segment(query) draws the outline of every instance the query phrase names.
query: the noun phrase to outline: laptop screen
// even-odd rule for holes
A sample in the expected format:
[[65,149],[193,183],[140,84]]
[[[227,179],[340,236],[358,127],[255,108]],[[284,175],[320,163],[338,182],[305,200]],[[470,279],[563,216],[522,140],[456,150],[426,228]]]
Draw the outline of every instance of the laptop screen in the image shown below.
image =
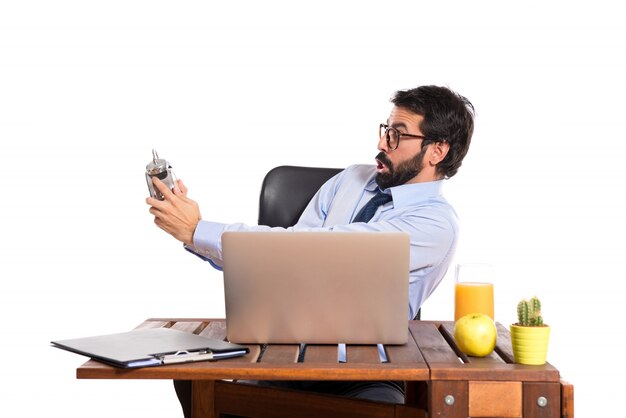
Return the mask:
[[409,235],[404,233],[372,232],[225,232],[222,237],[222,244],[227,336],[230,341],[239,343],[404,344],[407,340],[409,268]]

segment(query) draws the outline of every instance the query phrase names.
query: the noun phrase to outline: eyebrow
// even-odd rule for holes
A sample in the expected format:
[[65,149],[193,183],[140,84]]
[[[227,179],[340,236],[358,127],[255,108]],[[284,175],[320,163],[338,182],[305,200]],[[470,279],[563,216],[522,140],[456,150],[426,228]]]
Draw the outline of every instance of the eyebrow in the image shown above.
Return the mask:
[[389,125],[389,119],[387,119],[387,125],[392,127],[396,129],[401,128],[408,131],[408,129],[407,125],[403,122],[399,122],[392,124],[394,125]]

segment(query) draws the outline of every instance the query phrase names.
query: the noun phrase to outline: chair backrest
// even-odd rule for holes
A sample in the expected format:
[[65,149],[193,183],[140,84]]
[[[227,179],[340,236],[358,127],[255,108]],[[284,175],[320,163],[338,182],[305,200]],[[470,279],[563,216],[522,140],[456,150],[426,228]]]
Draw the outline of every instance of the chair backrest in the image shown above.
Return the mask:
[[295,224],[311,199],[324,183],[343,169],[336,168],[302,167],[296,166],[279,166],[269,171],[265,177],[261,188],[258,225],[288,227]]

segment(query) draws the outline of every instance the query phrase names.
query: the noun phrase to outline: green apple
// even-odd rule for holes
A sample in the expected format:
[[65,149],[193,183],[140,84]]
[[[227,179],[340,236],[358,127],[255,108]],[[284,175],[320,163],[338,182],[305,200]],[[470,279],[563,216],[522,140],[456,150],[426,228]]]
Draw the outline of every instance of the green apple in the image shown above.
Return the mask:
[[471,313],[463,316],[456,321],[454,327],[454,338],[460,350],[465,354],[476,357],[484,357],[490,354],[495,347],[497,335],[496,327],[493,320],[487,315],[480,313]]

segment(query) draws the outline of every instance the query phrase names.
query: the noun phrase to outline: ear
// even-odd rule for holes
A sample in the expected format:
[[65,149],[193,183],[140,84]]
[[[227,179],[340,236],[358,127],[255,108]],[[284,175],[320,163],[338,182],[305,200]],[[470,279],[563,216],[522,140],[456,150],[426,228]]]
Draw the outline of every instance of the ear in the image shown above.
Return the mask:
[[450,148],[449,142],[442,141],[440,142],[436,142],[431,145],[431,150],[428,161],[431,166],[435,166],[441,162],[446,156]]

